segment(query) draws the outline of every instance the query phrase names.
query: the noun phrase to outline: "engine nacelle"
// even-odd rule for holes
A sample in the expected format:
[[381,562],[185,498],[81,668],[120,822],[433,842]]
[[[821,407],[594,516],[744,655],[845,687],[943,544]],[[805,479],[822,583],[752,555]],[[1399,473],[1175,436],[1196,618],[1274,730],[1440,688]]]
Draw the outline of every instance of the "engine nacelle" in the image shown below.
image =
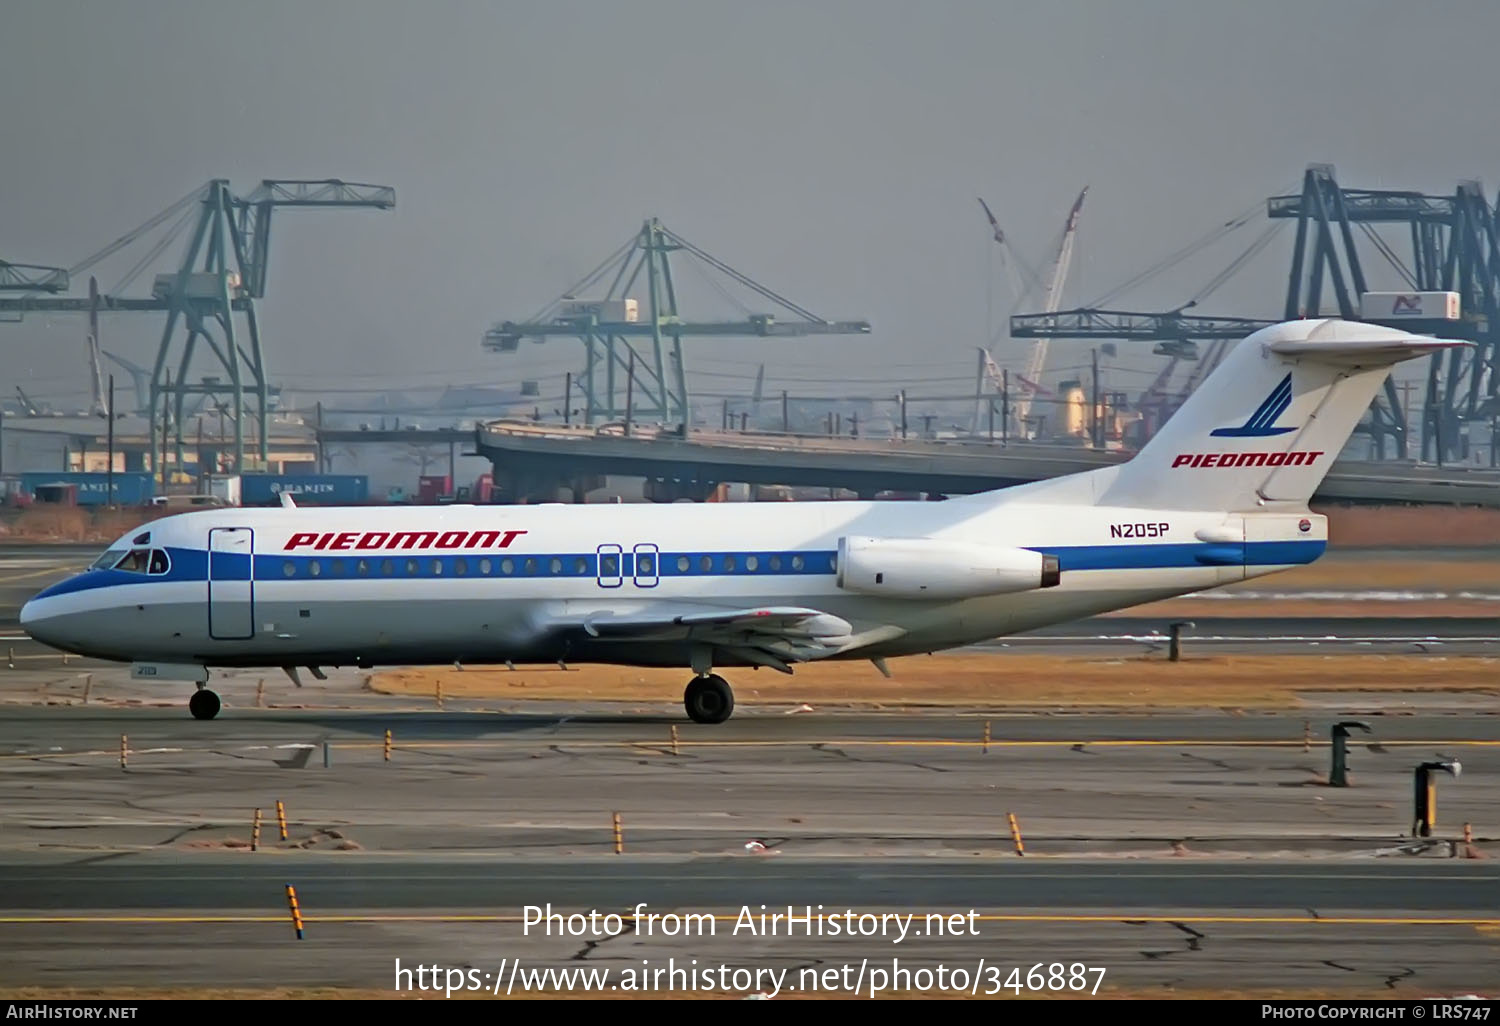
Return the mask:
[[858,594],[920,599],[962,599],[1053,587],[1061,582],[1058,557],[1019,548],[956,541],[916,538],[845,537],[839,540],[837,582],[839,588]]

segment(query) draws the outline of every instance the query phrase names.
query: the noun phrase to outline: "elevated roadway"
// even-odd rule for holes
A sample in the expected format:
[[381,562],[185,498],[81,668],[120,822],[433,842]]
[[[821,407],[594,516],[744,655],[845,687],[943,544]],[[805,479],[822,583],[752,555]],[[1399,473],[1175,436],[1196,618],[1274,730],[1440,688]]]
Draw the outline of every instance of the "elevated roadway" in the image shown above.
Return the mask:
[[[628,437],[617,424],[599,429],[498,420],[478,427],[475,440],[478,454],[490,459],[508,495],[552,489],[576,480],[613,475],[674,482],[681,497],[702,498],[722,482],[850,489],[865,498],[888,491],[936,494],[966,494],[1062,476],[1125,461],[1126,453],[1030,443],[833,439],[817,437],[694,431],[688,439],[661,430],[637,428]],[[1316,501],[1370,504],[1443,504],[1500,507],[1500,471],[1343,461],[1335,464],[1315,496]]]

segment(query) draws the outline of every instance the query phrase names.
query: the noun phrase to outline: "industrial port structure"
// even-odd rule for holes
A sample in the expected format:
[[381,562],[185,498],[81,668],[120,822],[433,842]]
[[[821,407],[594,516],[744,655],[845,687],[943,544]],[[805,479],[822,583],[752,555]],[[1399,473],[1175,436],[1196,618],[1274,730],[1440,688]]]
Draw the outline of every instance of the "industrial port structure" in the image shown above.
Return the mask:
[[[1390,383],[1361,426],[1370,459],[1346,451],[1318,497],[1335,501],[1500,504],[1500,214],[1477,182],[1460,182],[1451,194],[1345,188],[1327,164],[1307,167],[1300,192],[1271,196],[1254,215],[1237,217],[1130,279],[1106,299],[1200,253],[1202,248],[1265,215],[1265,228],[1230,265],[1182,305],[1154,312],[1121,310],[1104,302],[1061,310],[1059,303],[1086,189],[1069,210],[1046,280],[1030,271],[1041,311],[1015,314],[980,353],[973,387],[920,398],[904,390],[838,399],[763,390],[764,369],[744,395],[692,396],[684,339],[869,335],[869,320],[824,318],[706,251],[653,217],[581,279],[529,316],[499,320],[482,335],[481,349],[504,356],[531,344],[579,346],[582,359],[554,397],[527,380],[503,406],[435,426],[355,424],[332,415],[280,411],[255,308],[265,295],[272,211],[279,207],[393,208],[394,189],[337,180],[267,180],[243,196],[216,178],[70,269],[0,262],[0,320],[41,312],[87,313],[91,410],[65,429],[61,467],[3,467],[87,472],[107,445],[110,470],[117,466],[112,429],[130,416],[128,470],[151,472],[158,493],[196,489],[211,474],[328,472],[330,445],[447,446],[450,472],[459,449],[493,464],[493,501],[580,500],[610,477],[644,478],[647,498],[704,500],[731,482],[938,497],[1045,478],[1125,459],[1165,421],[1236,340],[1278,319],[1332,315],[1473,340],[1472,351],[1431,357],[1417,401]],[[1279,307],[1218,316],[1191,313],[1290,224],[1296,224],[1286,291]],[[100,348],[99,315],[119,312],[165,313],[164,329],[150,368]],[[1101,387],[1097,353],[1143,343],[1164,360],[1150,384],[1134,392]],[[102,294],[91,277],[88,297],[66,295],[79,273],[161,229],[161,236],[117,288]],[[1093,345],[1093,374],[1047,384],[1041,380],[1049,341]],[[743,316],[703,316],[684,298],[684,278],[709,281]],[[122,290],[183,236],[188,240],[175,269],[154,275],[150,297],[123,296]],[[101,368],[107,358],[131,377],[133,410],[118,411]],[[32,400],[18,389],[22,409],[0,422],[0,429],[47,431]],[[919,400],[933,408],[968,408],[968,418],[908,411]],[[997,247],[1010,245],[988,204],[980,199]],[[994,354],[1001,345],[1023,371],[999,370]],[[220,421],[205,445],[203,414]],[[213,374],[201,374],[194,356],[214,361]],[[1397,283],[1390,292],[1371,288],[1380,277]]]
[[[234,194],[227,179],[215,179],[182,198],[69,269],[0,264],[0,286],[20,295],[0,297],[0,313],[18,321],[29,313],[89,313],[89,351],[94,415],[114,417],[113,398],[104,394],[98,317],[101,312],[166,313],[166,320],[149,378],[126,359],[115,359],[137,375],[137,387],[145,393],[145,409],[137,409],[162,436],[153,464],[166,486],[165,465],[183,465],[190,400],[214,400],[233,429],[232,466],[235,473],[246,469],[246,422],[251,424],[259,467],[270,460],[272,389],[255,304],[265,296],[273,211],[279,208],[394,208],[393,188],[337,180],[266,180],[245,196]],[[87,298],[61,295],[78,275],[139,241],[151,239],[159,228],[159,236],[110,294],[100,294],[92,277]],[[188,241],[175,271],[155,275],[149,298],[114,295],[128,286],[185,233]],[[196,374],[195,356],[208,356],[227,377]]]
[[[1255,329],[1277,321],[1322,315],[1400,325],[1410,330],[1476,341],[1472,351],[1429,358],[1419,434],[1419,457],[1441,463],[1460,459],[1465,427],[1478,423],[1491,432],[1500,410],[1500,201],[1489,203],[1478,181],[1461,181],[1450,195],[1429,195],[1412,191],[1341,188],[1332,165],[1316,164],[1305,169],[1301,193],[1268,198],[1265,213],[1273,221],[1295,221],[1296,233],[1285,301],[1280,312],[1252,317],[1215,317],[1183,314],[1183,308],[1152,313],[1087,308],[1012,317],[1011,333],[1014,338],[1149,341],[1172,360],[1142,397],[1147,406],[1162,397],[1164,384],[1180,360],[1197,358],[1197,342],[1211,344],[1189,381],[1189,388],[1216,364],[1225,347]],[[1389,381],[1362,428],[1385,453],[1402,460],[1411,457],[1408,405]],[[1356,245],[1355,228],[1400,277],[1404,288],[1381,310],[1367,284],[1367,268]],[[1396,296],[1453,295],[1457,306],[1441,311],[1399,305]],[[1394,244],[1375,230],[1378,225],[1398,227]],[[1191,246],[1179,259],[1193,255]]]

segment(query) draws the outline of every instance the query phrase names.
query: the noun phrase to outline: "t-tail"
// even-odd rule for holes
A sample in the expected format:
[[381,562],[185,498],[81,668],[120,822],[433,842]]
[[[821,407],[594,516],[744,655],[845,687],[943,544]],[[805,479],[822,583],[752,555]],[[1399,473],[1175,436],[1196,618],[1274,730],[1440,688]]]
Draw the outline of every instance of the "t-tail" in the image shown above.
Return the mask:
[[1230,350],[1225,359],[1133,459],[1115,469],[1096,501],[1103,506],[1241,511],[1270,507],[1305,507],[1396,364],[1450,347],[1471,346],[1471,342],[1414,335],[1394,328],[1332,319],[1288,321],[1257,331]]

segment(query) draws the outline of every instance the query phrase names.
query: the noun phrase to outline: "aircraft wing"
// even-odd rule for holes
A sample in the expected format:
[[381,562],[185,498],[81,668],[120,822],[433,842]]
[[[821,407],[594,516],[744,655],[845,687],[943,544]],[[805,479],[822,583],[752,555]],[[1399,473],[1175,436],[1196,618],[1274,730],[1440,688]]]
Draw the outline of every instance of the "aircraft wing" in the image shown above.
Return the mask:
[[841,618],[809,607],[759,607],[727,610],[699,608],[678,611],[650,609],[621,615],[606,611],[586,615],[581,626],[589,636],[605,640],[630,642],[691,641],[725,650],[763,665],[790,672],[787,663],[819,658],[845,647],[852,640],[853,626]]

